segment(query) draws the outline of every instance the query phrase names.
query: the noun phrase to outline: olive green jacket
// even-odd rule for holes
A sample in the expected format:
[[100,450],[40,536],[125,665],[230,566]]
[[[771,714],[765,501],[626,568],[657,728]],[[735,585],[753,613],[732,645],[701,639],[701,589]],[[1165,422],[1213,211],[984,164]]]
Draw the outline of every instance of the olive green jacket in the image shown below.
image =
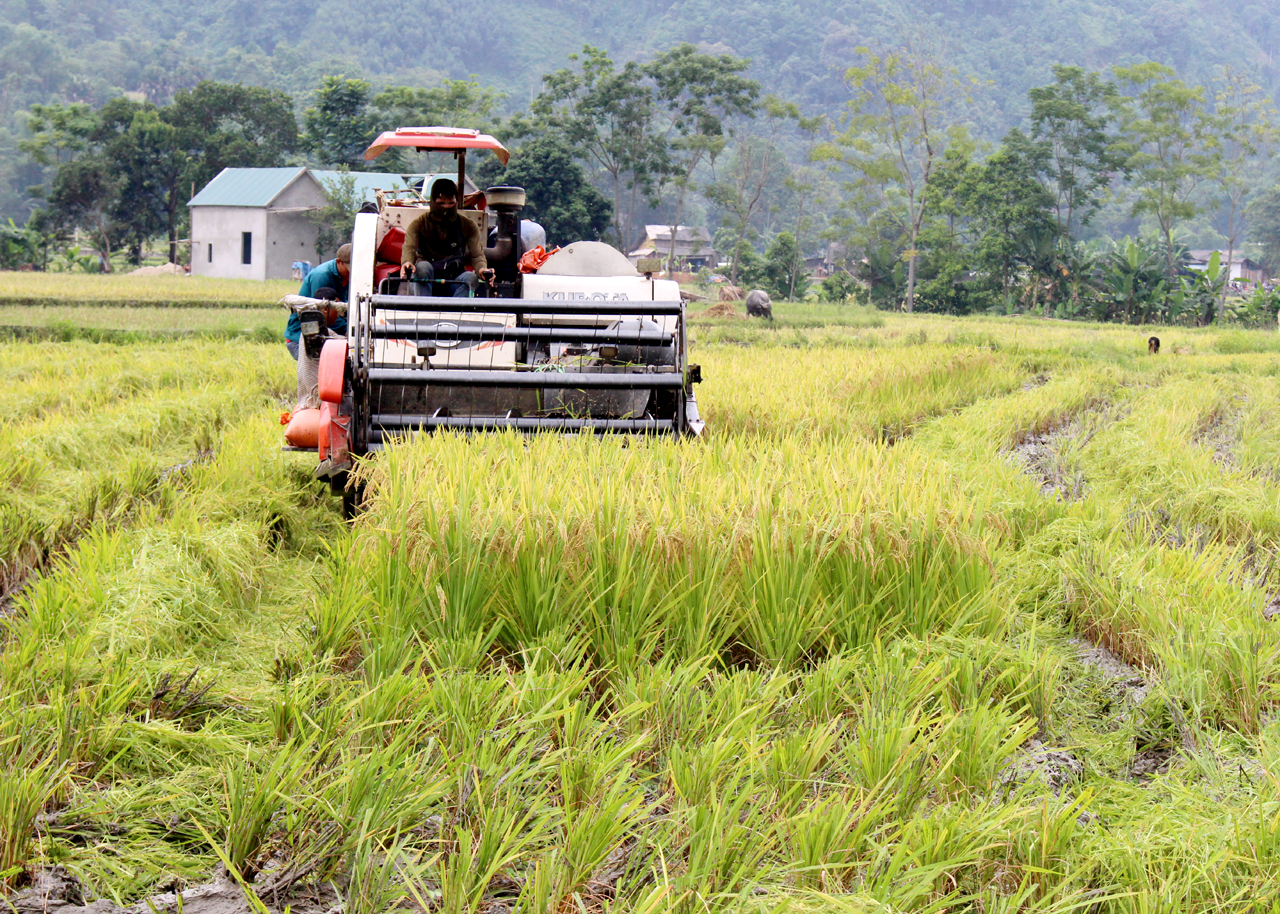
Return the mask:
[[[459,234],[452,218],[441,221],[431,220],[429,211],[415,218],[406,229],[401,260],[402,264],[415,264],[418,260],[441,261],[458,253]],[[465,261],[469,261],[471,269],[476,272],[488,268],[479,229],[473,221],[465,216],[457,215],[456,219],[461,223],[461,243],[466,249]]]

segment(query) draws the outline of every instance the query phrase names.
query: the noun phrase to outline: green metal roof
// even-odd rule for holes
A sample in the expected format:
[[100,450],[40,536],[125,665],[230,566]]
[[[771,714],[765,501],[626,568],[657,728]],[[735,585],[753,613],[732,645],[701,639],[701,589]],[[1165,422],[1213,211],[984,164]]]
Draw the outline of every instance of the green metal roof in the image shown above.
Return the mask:
[[206,205],[219,206],[266,207],[306,169],[296,166],[278,168],[225,168],[207,185],[189,201],[188,206]]
[[[356,192],[361,195],[361,199],[367,202],[374,202],[376,189],[391,190],[407,187],[408,183],[401,174],[350,172]],[[327,184],[334,182],[343,176],[343,172],[314,170],[310,173],[327,190]]]
[[[324,189],[343,176],[343,172],[290,167],[277,168],[225,168],[189,201],[188,206],[204,206],[266,207],[303,173],[309,171]],[[406,174],[350,172],[355,181],[355,189],[364,201],[374,202],[377,189],[390,190],[404,188],[423,179],[422,174]],[[437,177],[456,178],[456,174],[440,173],[425,176],[428,189]],[[468,177],[468,192],[475,187]]]

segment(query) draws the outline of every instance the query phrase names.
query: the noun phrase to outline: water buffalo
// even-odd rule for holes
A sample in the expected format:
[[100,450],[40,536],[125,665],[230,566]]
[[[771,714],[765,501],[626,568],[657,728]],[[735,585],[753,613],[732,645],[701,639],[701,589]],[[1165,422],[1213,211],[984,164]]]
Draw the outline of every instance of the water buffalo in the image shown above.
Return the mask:
[[762,290],[755,289],[747,293],[745,301],[748,316],[753,316],[773,320],[770,295]]

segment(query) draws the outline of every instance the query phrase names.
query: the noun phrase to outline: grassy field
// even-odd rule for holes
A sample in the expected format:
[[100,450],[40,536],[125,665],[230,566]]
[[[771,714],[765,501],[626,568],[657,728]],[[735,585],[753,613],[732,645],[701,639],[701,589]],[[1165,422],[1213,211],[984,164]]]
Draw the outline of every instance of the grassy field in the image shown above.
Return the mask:
[[[423,438],[391,449],[367,465],[369,510],[348,527],[302,455],[281,454],[278,418],[293,382],[280,345],[233,339],[131,343],[0,341],[0,877],[19,910],[37,910],[41,895],[122,906],[224,903],[221,910],[523,912],[1273,912],[1280,898],[1280,334],[1227,329],[1125,328],[1036,320],[887,315],[836,306],[780,305],[776,323],[695,317],[692,335],[709,438],[695,443],[492,436]],[[1162,355],[1146,355],[1149,333],[1162,337]]]
[[272,307],[283,295],[297,292],[299,283],[291,280],[256,281],[216,279],[201,277],[160,275],[150,276],[64,274],[31,272],[0,272],[0,306],[7,310],[15,306],[39,306],[53,308],[88,305],[160,308],[170,307],[187,308],[215,305],[221,308],[263,309]]
[[42,332],[67,339],[91,337],[97,334],[107,337],[113,332],[133,334],[137,336],[149,334],[248,335],[265,341],[274,338],[283,339],[283,329],[289,313],[282,308],[216,308],[123,306],[107,308],[96,305],[68,306],[0,306],[0,328],[9,328],[11,334],[23,332]]

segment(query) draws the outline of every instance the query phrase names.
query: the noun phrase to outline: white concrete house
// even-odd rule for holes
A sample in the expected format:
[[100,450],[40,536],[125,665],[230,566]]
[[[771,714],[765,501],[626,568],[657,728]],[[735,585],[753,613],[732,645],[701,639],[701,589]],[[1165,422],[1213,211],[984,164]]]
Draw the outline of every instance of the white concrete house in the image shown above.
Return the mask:
[[[1264,266],[1238,251],[1234,252],[1231,262],[1227,265],[1227,250],[1219,250],[1220,268],[1227,268],[1229,280],[1255,283],[1268,282],[1272,279],[1270,272]],[[1207,270],[1208,262],[1215,251],[1209,250],[1191,250],[1187,264],[1188,269],[1202,272]]]
[[[226,168],[189,201],[191,220],[191,275],[262,280],[291,278],[292,263],[305,260],[317,265],[317,228],[308,215],[325,205],[326,195],[322,181],[334,181],[340,173],[296,167],[275,168]],[[368,202],[373,202],[375,189],[405,188],[407,176],[373,173],[354,173],[356,188]]]

